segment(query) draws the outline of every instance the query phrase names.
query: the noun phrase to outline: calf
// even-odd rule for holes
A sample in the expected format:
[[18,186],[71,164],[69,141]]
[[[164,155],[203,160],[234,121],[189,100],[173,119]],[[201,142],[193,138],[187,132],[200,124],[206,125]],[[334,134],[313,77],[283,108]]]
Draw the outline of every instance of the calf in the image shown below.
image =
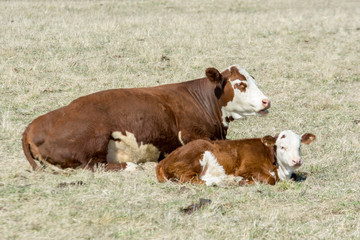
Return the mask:
[[278,181],[288,179],[292,176],[297,178],[293,171],[302,165],[300,149],[300,143],[310,144],[315,138],[315,135],[308,133],[300,136],[289,130],[281,132],[277,137],[267,136],[260,138],[236,140],[223,140],[210,142],[202,140],[196,140],[175,150],[156,166],[156,172],[159,182],[163,182],[167,180],[175,180],[182,183],[187,182],[211,185],[216,185],[231,181],[240,176],[240,184],[250,184],[256,181],[273,185]]
[[92,167],[99,163],[106,163],[108,169],[116,170],[125,168],[128,162],[140,162],[161,160],[165,154],[169,153],[178,147],[196,139],[204,139],[208,140],[225,139],[229,122],[246,116],[267,114],[271,101],[259,90],[255,81],[246,71],[237,65],[232,65],[221,73],[215,68],[206,69],[206,77],[190,81],[147,88],[125,89],[115,89],[99,92],[78,98],[66,106],[48,113],[37,118],[28,126],[23,134],[22,145],[26,158],[34,169],[39,168],[35,160],[56,165],[62,168]]

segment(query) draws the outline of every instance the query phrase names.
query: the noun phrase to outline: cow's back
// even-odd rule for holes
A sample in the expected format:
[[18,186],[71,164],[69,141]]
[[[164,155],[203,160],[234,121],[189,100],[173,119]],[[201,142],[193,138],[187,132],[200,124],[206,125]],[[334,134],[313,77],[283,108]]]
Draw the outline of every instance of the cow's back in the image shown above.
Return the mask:
[[226,174],[232,174],[236,176],[245,176],[247,173],[252,174],[255,172],[261,172],[267,169],[273,165],[271,151],[269,147],[265,146],[262,142],[260,138],[254,138],[252,139],[228,140],[218,141],[214,142],[214,148],[213,152],[214,156],[219,160],[219,164],[223,166]]

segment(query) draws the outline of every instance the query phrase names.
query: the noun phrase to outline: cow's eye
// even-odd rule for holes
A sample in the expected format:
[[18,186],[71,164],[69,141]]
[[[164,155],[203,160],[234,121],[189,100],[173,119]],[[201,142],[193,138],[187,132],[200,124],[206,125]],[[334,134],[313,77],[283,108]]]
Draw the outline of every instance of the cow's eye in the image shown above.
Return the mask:
[[281,147],[281,150],[286,151],[286,148],[285,147]]
[[247,85],[245,83],[241,82],[242,83],[235,83],[234,85],[234,89],[237,89],[241,91],[241,92],[245,92],[246,90]]

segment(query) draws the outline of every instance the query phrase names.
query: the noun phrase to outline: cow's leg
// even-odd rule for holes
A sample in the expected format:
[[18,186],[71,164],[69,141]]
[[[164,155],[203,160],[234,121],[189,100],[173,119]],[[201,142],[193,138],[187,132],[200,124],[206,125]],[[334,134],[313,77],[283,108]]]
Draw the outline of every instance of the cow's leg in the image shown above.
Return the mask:
[[[106,159],[103,157],[99,157],[99,156],[91,158],[90,159],[90,160],[84,156],[80,156],[80,158],[76,161],[80,163],[80,166],[74,167],[71,168],[79,168],[94,171],[94,167],[96,167],[102,164],[104,164],[106,163]],[[64,168],[68,168],[72,166],[67,165],[66,167],[65,165],[61,167]],[[66,162],[71,162],[70,160]]]
[[125,170],[127,167],[127,163],[125,162],[121,162],[123,163],[109,163],[105,165],[105,170],[108,171],[114,171]]
[[[122,171],[127,171],[131,172],[136,170],[140,168],[138,165],[130,162],[123,162],[119,163],[106,163],[104,167],[105,169],[105,171],[119,171],[124,170]],[[91,162],[83,163],[81,166],[81,168],[86,169],[90,169],[88,170],[94,171],[94,167],[98,165],[100,162],[100,164],[104,162],[102,161],[97,161],[97,164],[91,164]]]
[[206,182],[202,180],[198,177],[198,173],[194,172],[190,172],[185,174],[184,174],[180,176],[179,182],[184,183],[189,182],[193,184],[205,184]]
[[192,178],[190,181],[190,183],[195,184],[206,184],[206,182],[205,181],[200,179],[196,176],[197,177]]
[[188,182],[194,184],[202,184],[207,183],[198,177],[199,173],[192,170],[186,171],[187,169],[182,168],[180,171],[182,172],[173,172],[169,174],[166,170],[164,170],[162,162],[161,162],[157,165],[156,170],[156,174],[159,182],[165,182],[166,180],[170,180],[176,182],[182,183],[186,183]]
[[275,177],[270,174],[261,174],[258,178],[259,181],[263,183],[268,183],[266,184],[274,185],[276,184],[276,180]]
[[164,182],[168,179],[164,171],[162,166],[163,162],[161,162],[157,164],[156,169],[156,175],[159,182]]
[[256,181],[260,181],[259,176],[261,175],[259,174],[252,174],[252,173],[247,171],[242,168],[240,168],[235,172],[235,176],[238,177],[243,177],[243,179],[237,183],[241,186],[243,186],[255,184]]
[[120,170],[132,172],[140,168],[138,165],[130,162],[110,163],[106,162],[106,157],[102,158],[92,159],[91,160],[82,164],[82,168],[93,170],[94,168],[94,166],[96,166],[99,164],[104,164],[105,162],[105,166],[104,167],[106,171],[120,171]]
[[243,180],[239,181],[239,185],[242,186],[250,185],[255,183],[253,179],[241,179]]
[[241,185],[248,185],[256,183],[254,182],[259,182],[267,184],[274,185],[276,184],[276,179],[271,174],[261,173],[256,173],[250,178],[241,180],[239,183]]
[[259,181],[259,182],[267,184],[274,185],[276,184],[276,180],[274,176],[269,172],[265,172],[261,171],[262,172],[257,172],[253,173],[252,177],[255,181]]

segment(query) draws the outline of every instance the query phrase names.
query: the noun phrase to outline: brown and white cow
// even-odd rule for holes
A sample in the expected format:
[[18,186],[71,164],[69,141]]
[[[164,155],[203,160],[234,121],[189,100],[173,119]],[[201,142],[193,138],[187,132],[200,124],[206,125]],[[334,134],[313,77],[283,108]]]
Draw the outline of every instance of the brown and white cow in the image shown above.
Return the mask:
[[240,184],[250,184],[256,181],[273,185],[278,181],[296,177],[293,171],[302,165],[300,146],[301,143],[309,144],[315,139],[315,135],[308,133],[301,136],[301,137],[292,131],[282,131],[277,137],[267,136],[261,138],[234,140],[207,141],[201,140],[195,140],[175,150],[158,164],[156,168],[156,172],[159,182],[163,182],[167,180],[175,180],[180,182],[203,183],[207,185],[217,185],[233,183],[238,179]]
[[96,164],[101,163],[107,164],[107,169],[122,169],[126,167],[126,162],[140,162],[161,160],[165,154],[169,153],[178,147],[196,139],[204,139],[208,140],[225,139],[229,121],[252,115],[265,115],[270,105],[270,100],[259,89],[254,79],[242,68],[234,64],[221,73],[215,68],[206,68],[206,77],[191,81],[146,88],[120,89],[106,90],[78,98],[68,105],[38,117],[28,126],[23,134],[22,144],[25,155],[33,169],[38,169],[35,160],[56,165],[62,168],[92,167]]

